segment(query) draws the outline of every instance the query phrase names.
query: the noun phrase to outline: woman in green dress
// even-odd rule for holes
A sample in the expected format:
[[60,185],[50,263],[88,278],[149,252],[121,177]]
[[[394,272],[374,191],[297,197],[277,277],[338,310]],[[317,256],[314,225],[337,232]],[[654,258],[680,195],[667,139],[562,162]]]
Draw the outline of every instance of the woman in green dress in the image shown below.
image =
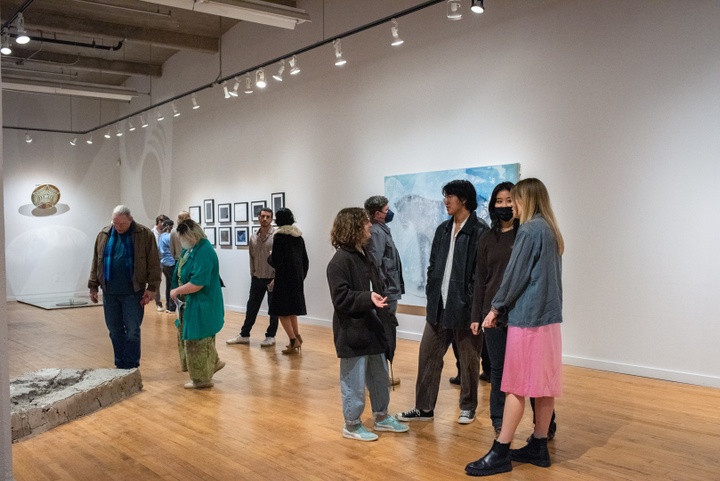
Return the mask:
[[176,229],[182,246],[181,255],[176,265],[172,281],[171,298],[177,302],[179,316],[175,323],[178,329],[178,344],[182,371],[188,371],[191,381],[183,386],[188,389],[208,388],[213,386],[212,378],[215,373],[226,365],[221,361],[215,347],[215,336],[224,325],[224,307],[217,254],[205,235],[203,229],[191,219],[181,222]]

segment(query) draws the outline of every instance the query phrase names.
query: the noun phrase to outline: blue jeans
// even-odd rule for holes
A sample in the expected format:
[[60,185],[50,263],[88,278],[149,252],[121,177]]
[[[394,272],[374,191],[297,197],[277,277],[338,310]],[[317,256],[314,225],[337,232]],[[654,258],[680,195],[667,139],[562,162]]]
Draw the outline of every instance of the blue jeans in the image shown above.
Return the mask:
[[[246,307],[245,320],[240,333],[241,337],[250,337],[250,332],[256,320],[257,315],[266,292],[268,296],[268,305],[272,297],[272,292],[268,291],[267,288],[272,279],[260,278],[253,276],[251,279],[250,293]],[[278,316],[270,316],[269,325],[266,331],[266,337],[275,337],[278,329]]]
[[340,375],[341,393],[343,408],[343,415],[347,426],[351,426],[361,424],[361,418],[365,405],[365,385],[368,388],[372,410],[375,417],[384,417],[387,413],[389,402],[389,377],[386,358],[384,354],[371,355],[340,359]]
[[114,351],[115,365],[118,369],[128,369],[140,367],[141,339],[140,327],[143,319],[144,311],[141,300],[145,291],[141,290],[133,294],[127,295],[113,295],[103,292],[103,305],[105,320]]

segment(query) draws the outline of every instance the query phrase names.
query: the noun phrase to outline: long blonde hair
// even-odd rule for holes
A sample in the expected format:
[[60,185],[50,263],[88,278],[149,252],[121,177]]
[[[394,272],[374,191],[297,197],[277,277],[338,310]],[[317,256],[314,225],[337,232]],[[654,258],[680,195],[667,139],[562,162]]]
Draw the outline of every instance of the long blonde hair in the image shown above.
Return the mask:
[[524,223],[531,219],[538,214],[542,216],[549,225],[555,236],[557,243],[558,252],[561,256],[564,252],[564,240],[559,228],[554,214],[552,208],[548,192],[545,186],[539,179],[533,178],[530,178],[519,181],[512,189],[511,194],[513,200],[520,208],[520,224]]

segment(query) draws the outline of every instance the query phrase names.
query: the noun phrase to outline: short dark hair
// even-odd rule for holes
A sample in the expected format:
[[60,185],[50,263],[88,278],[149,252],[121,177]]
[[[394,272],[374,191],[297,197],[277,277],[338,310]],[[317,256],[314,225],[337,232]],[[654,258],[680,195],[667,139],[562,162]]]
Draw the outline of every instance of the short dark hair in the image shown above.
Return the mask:
[[277,211],[276,216],[276,222],[277,226],[281,226],[290,225],[294,224],[295,222],[294,216],[291,210],[287,208],[282,208]]
[[163,222],[162,226],[162,230],[166,232],[170,232],[171,231],[173,226],[174,226],[174,222],[170,219],[165,219]]
[[271,216],[273,216],[273,210],[270,208],[268,207],[264,207],[260,209],[260,212],[266,212],[270,213]]
[[377,195],[369,198],[364,202],[364,207],[370,217],[372,218],[376,212],[380,212],[384,206],[389,204],[389,200],[383,196]]
[[158,216],[157,215],[155,222],[157,224],[161,222],[163,222],[168,219],[169,219],[166,215],[162,214]]
[[456,195],[469,211],[472,212],[477,209],[477,195],[476,190],[472,183],[467,180],[453,180],[443,186],[442,193],[444,196],[451,195]]

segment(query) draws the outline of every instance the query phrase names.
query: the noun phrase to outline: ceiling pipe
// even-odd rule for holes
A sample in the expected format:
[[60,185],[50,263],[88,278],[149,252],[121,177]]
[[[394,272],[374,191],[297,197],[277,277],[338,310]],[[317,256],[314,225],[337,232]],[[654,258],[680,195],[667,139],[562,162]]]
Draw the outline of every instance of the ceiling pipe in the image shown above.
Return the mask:
[[[123,46],[125,40],[121,40],[115,45],[111,46],[99,45],[94,41],[91,43],[87,43],[63,40],[44,37],[30,36],[28,37],[33,41],[56,44],[96,49],[110,51],[119,51]],[[18,34],[8,34],[12,38],[17,38]]]

